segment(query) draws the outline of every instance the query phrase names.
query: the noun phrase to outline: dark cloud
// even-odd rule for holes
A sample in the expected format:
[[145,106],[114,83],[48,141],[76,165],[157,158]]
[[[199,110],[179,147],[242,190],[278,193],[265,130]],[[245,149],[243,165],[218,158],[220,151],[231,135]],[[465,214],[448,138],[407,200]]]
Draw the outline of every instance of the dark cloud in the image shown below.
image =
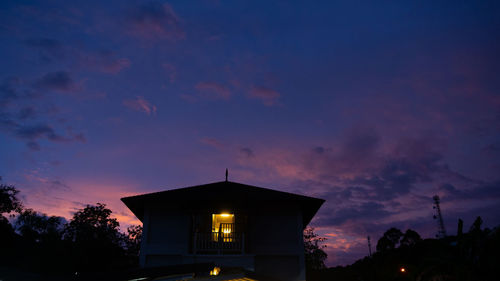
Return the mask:
[[36,111],[34,107],[30,106],[22,108],[20,111],[19,111],[17,116],[20,120],[31,119],[35,117],[36,115]]
[[320,146],[313,147],[309,153],[304,158],[304,163],[305,168],[311,170],[311,172],[318,175],[323,180],[330,181],[335,180],[340,176],[347,174],[365,174],[371,170],[377,169],[381,161],[377,153],[380,145],[380,138],[376,132],[372,129],[361,129],[357,128],[350,131],[346,135],[339,143],[330,147]]
[[134,36],[149,39],[162,39],[177,40],[182,39],[186,36],[180,25],[180,20],[170,5],[165,3],[155,2],[149,2],[130,10],[126,18],[127,26],[126,32]]
[[66,184],[59,180],[50,180],[48,183],[51,188],[56,189],[65,190],[69,190],[71,189],[69,185]]
[[343,224],[349,220],[354,221],[370,221],[377,220],[386,217],[392,214],[389,211],[385,210],[385,206],[383,204],[375,202],[366,202],[358,205],[353,204],[348,207],[338,208],[331,209],[332,213],[327,216],[322,216],[316,223],[321,226],[338,226]]
[[60,60],[64,59],[66,55],[64,51],[63,45],[57,40],[49,38],[31,38],[22,42],[28,47],[33,48],[39,51],[40,58],[46,62],[50,62],[54,60]]
[[474,185],[466,189],[458,189],[450,183],[446,183],[439,186],[438,190],[442,193],[442,198],[449,201],[460,200],[460,201],[467,200],[495,200],[500,199],[500,182],[496,181],[494,182],[482,183]]
[[444,192],[453,194],[459,191],[451,184],[448,183],[440,185],[438,189],[441,191],[445,191]]
[[61,48],[61,46],[62,46],[60,42],[54,39],[46,38],[32,38],[24,41],[24,42],[27,46],[45,49],[50,50]]
[[0,107],[4,107],[11,103],[13,101],[20,97],[20,95],[18,91],[18,87],[20,86],[20,79],[17,77],[8,77],[10,78],[5,78],[0,84]]
[[366,130],[359,129],[359,131],[356,131],[350,134],[348,138],[344,143],[342,148],[342,152],[346,158],[352,159],[353,158],[359,158],[366,157],[375,152],[379,144],[380,138],[378,134],[374,131],[369,129],[365,131]]
[[484,147],[483,147],[482,151],[488,153],[495,153],[500,152],[500,141],[492,143],[491,143]]
[[34,83],[34,85],[37,89],[61,92],[69,93],[67,92],[74,92],[78,88],[71,76],[68,72],[64,71],[60,71],[56,72],[47,73]]
[[[443,155],[443,143],[436,139],[428,136],[423,138],[402,138],[388,148],[376,134],[369,133],[364,136],[362,131],[348,136],[338,149],[330,150],[322,146],[314,147],[308,155],[306,163],[321,163],[315,168],[323,172],[312,179],[293,183],[292,191],[307,191],[307,194],[326,200],[312,224],[334,232],[338,229],[345,235],[359,237],[372,236],[374,245],[384,231],[394,226],[403,230],[410,228],[417,230],[423,237],[433,237],[437,230],[433,219],[432,196],[437,193],[441,198],[445,221],[448,228],[460,217],[472,221],[476,215],[489,216],[482,208],[485,204],[494,205],[500,201],[500,181],[486,182],[472,179],[451,169],[447,164]],[[345,161],[355,163],[360,155],[367,155],[366,160],[374,165],[345,165]],[[337,176],[326,177],[322,175],[328,172]],[[499,208],[487,207],[490,212]],[[335,244],[335,237],[331,242]]]
[[68,134],[67,136],[58,134],[52,126],[45,124],[41,123],[33,125],[27,125],[19,123],[15,120],[11,118],[7,113],[2,113],[4,114],[0,114],[0,130],[8,133],[19,139],[25,140],[28,147],[33,150],[40,150],[40,146],[38,140],[42,139],[46,139],[53,142],[72,142],[74,141],[85,142],[85,138],[83,134]]
[[32,141],[30,141],[26,143],[27,147],[32,150],[35,151],[40,151],[41,149],[40,145],[36,142]]
[[53,166],[60,166],[62,163],[62,161],[56,160],[52,160],[54,161],[50,161],[49,164]]
[[116,53],[112,51],[108,50],[102,50],[94,53],[90,53],[78,52],[78,64],[86,68],[103,73],[116,74],[123,70],[123,69],[127,68],[132,64],[128,58],[118,57]]
[[47,125],[41,124],[37,124],[39,125],[30,126],[26,126],[18,125],[15,131],[16,136],[20,138],[32,140],[42,137],[45,137],[50,140],[55,141],[59,141],[63,139],[63,138],[55,133],[54,129]]
[[440,157],[436,158],[432,161],[425,157],[418,159],[411,159],[404,157],[396,158],[386,159],[379,170],[375,173],[354,177],[343,182],[354,190],[358,191],[359,197],[380,200],[384,201],[393,199],[399,196],[407,194],[418,184],[432,182],[434,175],[445,169],[439,163]]
[[405,139],[400,141],[391,151],[387,152],[382,156],[377,156],[374,154],[379,145],[379,137],[373,134],[359,135],[349,138],[349,141],[342,148],[341,157],[335,160],[344,163],[362,163],[362,161],[369,161],[374,164],[370,166],[359,165],[366,168],[359,170],[355,170],[356,176],[346,178],[342,183],[358,191],[359,196],[372,199],[381,200],[390,200],[399,196],[409,193],[417,184],[428,183],[432,182],[434,177],[445,174],[455,176],[442,161],[443,157],[439,151],[440,147],[434,139]]
[[[130,66],[131,62],[128,58],[120,57],[113,51],[109,50],[99,50],[97,51],[87,50],[83,47],[73,47],[69,45],[64,45],[57,40],[48,38],[34,38],[23,41],[25,45],[38,51],[38,53],[42,61],[46,62],[59,61],[64,61],[69,64],[70,67],[80,67],[103,73],[115,74]],[[61,77],[65,76],[60,72],[52,74],[53,76],[58,75]]]
[[311,150],[314,150],[312,151],[318,154],[321,154],[325,153],[326,149],[324,147],[318,146],[316,147],[315,147]]
[[244,148],[240,148],[240,153],[244,155],[245,157],[250,158],[254,157],[254,153],[253,150],[247,147],[242,147]]
[[83,133],[77,133],[79,134],[74,134],[72,137],[73,140],[78,141],[84,143],[88,140],[87,139]]

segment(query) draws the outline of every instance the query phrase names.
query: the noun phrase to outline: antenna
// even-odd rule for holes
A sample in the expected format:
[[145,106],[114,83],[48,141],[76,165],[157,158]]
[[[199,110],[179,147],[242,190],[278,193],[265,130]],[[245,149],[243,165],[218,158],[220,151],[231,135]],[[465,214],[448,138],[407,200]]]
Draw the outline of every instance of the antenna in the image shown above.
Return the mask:
[[225,180],[227,183],[228,179],[228,170],[226,167],[225,176]]
[[370,236],[367,236],[368,243],[369,253],[370,258],[372,256],[371,245]]
[[435,236],[440,239],[446,237],[446,232],[442,216],[440,208],[440,199],[438,195],[435,195],[433,198],[435,206],[432,208],[436,209],[437,215],[438,216],[434,215],[433,218],[436,219],[437,219],[438,227],[438,234]]
[[461,237],[463,233],[463,220],[459,218],[458,220],[457,233],[457,237]]

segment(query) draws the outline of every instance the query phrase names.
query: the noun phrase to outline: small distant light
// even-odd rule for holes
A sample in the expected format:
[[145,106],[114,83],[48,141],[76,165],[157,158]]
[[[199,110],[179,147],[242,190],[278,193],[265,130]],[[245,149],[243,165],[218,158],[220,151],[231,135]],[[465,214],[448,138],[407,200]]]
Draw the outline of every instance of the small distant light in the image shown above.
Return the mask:
[[403,267],[401,267],[400,269],[400,273],[401,271],[402,273],[406,272],[406,269]]
[[210,271],[210,275],[217,276],[220,272],[220,268],[218,267],[214,267],[214,269]]
[[229,217],[232,215],[230,214],[224,213],[219,215],[222,217]]

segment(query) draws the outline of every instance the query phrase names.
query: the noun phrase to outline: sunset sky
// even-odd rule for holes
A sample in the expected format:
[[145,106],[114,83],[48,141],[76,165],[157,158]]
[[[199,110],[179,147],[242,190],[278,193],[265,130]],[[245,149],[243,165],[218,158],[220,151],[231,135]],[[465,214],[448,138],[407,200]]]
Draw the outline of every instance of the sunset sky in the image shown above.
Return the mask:
[[72,213],[88,204],[106,203],[123,226],[140,223],[119,199],[126,196],[224,180],[225,169],[229,168],[229,180],[322,198],[327,201],[310,224],[327,240],[328,265],[349,264],[368,254],[366,236],[371,235],[373,247],[388,227],[412,228],[428,239],[437,233],[432,196],[438,193],[448,234],[456,234],[458,218],[462,218],[467,231],[477,215],[483,218],[485,228],[500,225],[500,24],[500,1],[167,1],[0,1],[0,183],[17,186],[25,206],[45,213],[70,218]]

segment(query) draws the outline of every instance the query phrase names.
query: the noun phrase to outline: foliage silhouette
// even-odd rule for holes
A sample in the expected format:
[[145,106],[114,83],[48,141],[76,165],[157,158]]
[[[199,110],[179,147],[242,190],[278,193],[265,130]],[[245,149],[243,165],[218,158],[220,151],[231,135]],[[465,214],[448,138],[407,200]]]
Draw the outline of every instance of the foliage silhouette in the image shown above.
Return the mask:
[[32,209],[25,209],[17,216],[15,224],[16,229],[24,238],[38,242],[47,242],[57,240],[61,240],[63,232],[65,220],[64,218],[55,216],[48,217],[47,215],[37,212]]
[[400,239],[403,235],[403,234],[399,229],[395,228],[391,228],[385,232],[382,238],[380,238],[378,242],[376,247],[377,251],[381,252],[391,250],[396,248],[399,243]]
[[416,244],[420,241],[422,240],[420,236],[416,231],[409,229],[408,228],[400,241],[400,246],[412,246]]
[[138,225],[132,225],[127,228],[127,232],[126,247],[128,255],[132,257],[138,257],[139,255],[140,246],[142,237],[142,232],[143,230],[142,226]]
[[0,184],[0,250],[0,264],[6,264],[10,263],[16,252],[15,246],[17,241],[18,237],[9,221],[3,214],[9,214],[12,212],[18,212],[22,210],[22,205],[20,201],[17,196],[19,192],[14,186],[10,185]]
[[124,243],[125,235],[119,232],[119,224],[116,218],[111,218],[112,211],[107,208],[105,204],[98,203],[95,205],[88,205],[83,209],[75,213],[73,217],[67,225],[64,231],[64,240],[71,242],[71,248],[73,259],[74,271],[103,270],[110,270],[126,263],[126,255],[124,247]]
[[481,226],[483,222],[481,217],[479,215],[473,223],[469,231],[470,232],[480,232],[481,230]]
[[314,228],[308,226],[304,231],[303,235],[305,252],[305,256],[306,272],[311,271],[318,270],[326,268],[325,263],[324,263],[327,257],[327,255],[324,249],[327,245],[319,245],[327,239],[323,237],[321,237],[314,232]]
[[[22,209],[22,203],[18,198],[19,191],[12,186],[0,184],[0,209],[2,213],[18,212],[14,228],[6,217],[0,214],[0,264],[16,271],[12,276],[22,273],[31,272],[35,277],[27,279],[67,280],[74,279],[76,272],[91,272],[116,271],[137,266],[142,233],[142,226],[129,226],[126,233],[119,232],[119,224],[105,204],[88,205],[75,213],[68,223],[61,217],[48,216],[30,209]],[[326,268],[324,262],[327,256],[321,243],[327,239],[314,234],[314,228],[307,228],[304,232],[304,245],[308,281],[337,280],[417,280],[421,281],[434,280],[498,280],[497,266],[500,262],[500,226],[493,229],[481,228],[483,222],[480,216],[476,218],[468,233],[461,233],[441,239],[422,239],[418,233],[408,228],[404,234],[397,228],[388,229],[377,243],[377,252],[371,257],[366,257],[346,267]],[[405,273],[400,271],[401,266],[405,268]]]
[[[63,217],[49,216],[31,209],[22,209],[22,203],[18,197],[19,192],[15,187],[7,185],[1,185],[0,191],[1,207],[2,213],[18,212],[13,228],[7,218],[0,214],[0,265],[5,266],[8,272],[1,272],[1,276],[16,276],[15,279],[20,279],[23,275],[28,280],[34,279],[61,280],[75,279],[75,272],[99,272],[129,268],[138,267],[138,253],[142,231],[140,226],[128,227],[127,234],[119,232],[119,224],[117,220],[111,217],[112,211],[103,204],[89,205],[75,213],[72,219],[68,223]],[[1,266],[0,271],[5,269]]]
[[[310,281],[344,280],[349,281],[360,280],[373,281],[408,280],[429,281],[433,280],[482,281],[488,281],[499,280],[497,270],[500,263],[500,225],[492,230],[480,228],[482,220],[476,219],[469,232],[456,236],[451,236],[441,239],[419,239],[420,235],[412,230],[407,230],[400,241],[400,246],[390,250],[378,251],[371,257],[366,257],[357,261],[353,265],[335,267],[313,272],[307,279]],[[382,238],[389,240],[389,233],[398,233],[391,229],[386,232]],[[400,268],[405,268],[403,273]]]
[[17,194],[20,192],[12,185],[10,185],[0,184],[0,215],[4,213],[10,213],[13,211],[18,212],[22,210],[22,204],[20,200],[18,199]]

